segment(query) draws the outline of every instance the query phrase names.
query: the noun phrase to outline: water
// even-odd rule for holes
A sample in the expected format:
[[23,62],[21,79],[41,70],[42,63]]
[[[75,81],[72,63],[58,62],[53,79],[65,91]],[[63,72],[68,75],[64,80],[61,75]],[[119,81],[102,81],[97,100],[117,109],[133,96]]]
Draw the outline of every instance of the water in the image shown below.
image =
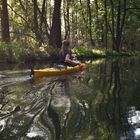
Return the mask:
[[140,70],[139,59],[122,58],[117,60],[104,60],[99,65],[94,62],[90,63],[85,72],[65,76],[40,78],[34,79],[29,76],[29,71],[28,67],[12,66],[0,66],[0,140],[139,140],[140,138]]

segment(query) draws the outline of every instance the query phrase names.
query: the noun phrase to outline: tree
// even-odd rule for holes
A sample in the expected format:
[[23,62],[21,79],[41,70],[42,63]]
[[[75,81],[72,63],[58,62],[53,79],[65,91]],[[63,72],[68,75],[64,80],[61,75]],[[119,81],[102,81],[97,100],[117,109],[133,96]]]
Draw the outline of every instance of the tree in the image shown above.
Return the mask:
[[[85,0],[50,0],[51,1],[43,0],[14,0],[16,1],[8,0],[0,0],[1,24],[1,35],[2,41],[7,42],[24,42],[32,44],[37,44],[37,46],[48,44],[59,47],[61,46],[61,37],[66,39],[70,37],[79,40],[80,44],[87,46],[91,45],[94,46],[102,47],[106,46],[106,49],[110,47],[114,50],[118,51],[122,48],[131,49],[138,48],[139,46],[140,31],[139,28],[140,23],[139,11],[140,10],[139,6],[140,2],[138,1],[116,0]],[[63,10],[61,16],[61,9]],[[61,4],[64,6],[61,8]],[[62,18],[62,24],[60,23]],[[8,24],[10,20],[10,25]],[[54,2],[54,5],[51,3]]]
[[40,42],[41,40],[39,29],[38,20],[38,7],[37,0],[33,0],[34,10],[34,31],[36,36],[36,40]]
[[92,16],[91,12],[92,14],[91,10],[91,6],[90,8],[91,3],[90,0],[87,0],[87,8],[89,19],[88,23],[89,21],[89,32],[91,44],[93,47],[95,45],[94,41],[92,37]]
[[61,4],[62,0],[55,0],[54,9],[53,13],[52,24],[50,32],[49,45],[56,47],[61,47],[62,44],[61,39],[61,9],[60,11],[61,7]]
[[2,0],[2,5],[1,16],[1,20],[2,34],[2,41],[6,43],[9,43],[10,42],[10,38],[9,25],[9,19],[7,5],[7,0]]
[[[118,53],[120,50],[120,49],[122,42],[122,38],[124,26],[126,23],[126,7],[127,5],[126,0],[119,0],[116,2],[115,2],[112,0],[110,0],[111,16],[111,25],[108,21],[109,25],[109,27],[111,32],[112,38],[112,49],[117,51]],[[115,16],[116,14],[116,18]]]
[[[46,4],[46,0],[43,0],[42,5],[40,10],[39,8],[39,4],[41,5],[41,3],[38,4],[38,1],[36,0],[32,0],[34,8],[33,10],[34,16],[33,20],[34,22],[33,21],[34,25],[33,23],[34,27],[33,30],[35,34],[36,38],[36,42],[37,41],[39,46],[41,46],[42,42],[43,44],[45,40],[44,41],[44,37],[45,33],[46,33],[46,36],[49,37],[48,29],[48,25],[47,20],[45,14],[46,14],[46,10],[44,9],[47,9]],[[46,31],[44,34],[43,30],[44,31],[43,27],[45,27],[45,31]]]
[[63,11],[64,21],[65,29],[65,33],[64,37],[65,39],[70,37],[70,15],[69,17],[70,13],[70,2],[66,0],[64,2],[63,8],[64,6]]
[[107,16],[107,0],[104,0],[104,10],[105,12],[104,17],[105,25],[104,29],[105,27],[104,31],[105,29],[104,37],[104,41],[106,49],[107,49],[108,41],[107,42],[108,37],[107,39],[108,30],[107,19],[108,21]]
[[111,25],[110,27],[112,38],[112,49],[116,49],[114,48],[115,40],[115,30],[114,32],[115,28],[114,30],[115,26],[115,25],[114,21],[115,23],[114,19],[115,21],[114,16],[114,4],[113,0],[110,0],[111,10],[111,23],[112,27]]

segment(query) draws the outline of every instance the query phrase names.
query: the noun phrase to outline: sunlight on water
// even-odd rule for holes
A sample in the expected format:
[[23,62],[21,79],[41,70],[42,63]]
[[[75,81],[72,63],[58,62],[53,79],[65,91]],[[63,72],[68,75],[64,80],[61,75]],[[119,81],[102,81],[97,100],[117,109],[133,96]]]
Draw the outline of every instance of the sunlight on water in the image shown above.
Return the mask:
[[5,75],[5,77],[1,79],[0,83],[0,87],[6,86],[17,83],[22,82],[23,82],[27,81],[31,79],[31,77],[27,76],[13,77],[9,78],[11,77],[6,77]]
[[54,97],[56,98],[52,101],[52,105],[55,107],[61,107],[70,108],[71,104],[70,99],[67,97]]
[[140,138],[140,111],[136,110],[137,109],[133,106],[134,107],[130,107],[130,109],[128,113],[128,122],[130,125],[132,129],[132,133],[134,133],[134,137],[133,135],[134,139],[136,139]]

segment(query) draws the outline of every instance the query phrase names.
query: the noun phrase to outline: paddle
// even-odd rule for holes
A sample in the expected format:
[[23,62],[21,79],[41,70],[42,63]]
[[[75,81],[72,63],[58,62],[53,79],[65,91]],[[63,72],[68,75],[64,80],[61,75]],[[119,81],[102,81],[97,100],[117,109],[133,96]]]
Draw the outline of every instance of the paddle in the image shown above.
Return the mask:
[[83,72],[85,69],[85,65],[82,65],[82,64],[78,67],[80,68],[80,72]]
[[31,78],[34,74],[34,69],[32,65],[31,64],[30,70],[31,69],[30,76]]

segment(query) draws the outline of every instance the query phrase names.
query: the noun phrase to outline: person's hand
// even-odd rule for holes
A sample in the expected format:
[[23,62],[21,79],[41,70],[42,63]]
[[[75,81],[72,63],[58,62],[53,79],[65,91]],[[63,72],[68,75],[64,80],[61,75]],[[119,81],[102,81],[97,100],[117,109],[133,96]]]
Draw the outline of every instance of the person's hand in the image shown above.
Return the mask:
[[74,60],[76,61],[72,61],[77,65],[80,65],[81,64],[80,61]]
[[72,55],[72,57],[76,57],[77,56],[74,52]]

